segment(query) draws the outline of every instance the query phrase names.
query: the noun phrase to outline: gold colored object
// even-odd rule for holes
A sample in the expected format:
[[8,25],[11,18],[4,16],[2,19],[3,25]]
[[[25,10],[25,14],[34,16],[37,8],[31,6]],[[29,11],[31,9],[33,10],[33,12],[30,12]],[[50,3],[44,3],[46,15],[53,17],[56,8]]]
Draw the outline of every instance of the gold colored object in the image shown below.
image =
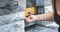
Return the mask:
[[25,16],[29,16],[32,15],[37,14],[37,8],[35,7],[28,7],[30,8],[26,8],[25,12]]

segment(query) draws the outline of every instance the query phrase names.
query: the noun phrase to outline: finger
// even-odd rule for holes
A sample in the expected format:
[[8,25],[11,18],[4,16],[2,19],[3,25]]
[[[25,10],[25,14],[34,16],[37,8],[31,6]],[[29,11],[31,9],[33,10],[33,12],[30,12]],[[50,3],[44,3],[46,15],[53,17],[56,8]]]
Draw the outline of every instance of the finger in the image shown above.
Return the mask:
[[32,15],[27,18],[32,19],[33,19]]
[[33,19],[26,18],[27,23],[28,22],[31,22],[32,20]]

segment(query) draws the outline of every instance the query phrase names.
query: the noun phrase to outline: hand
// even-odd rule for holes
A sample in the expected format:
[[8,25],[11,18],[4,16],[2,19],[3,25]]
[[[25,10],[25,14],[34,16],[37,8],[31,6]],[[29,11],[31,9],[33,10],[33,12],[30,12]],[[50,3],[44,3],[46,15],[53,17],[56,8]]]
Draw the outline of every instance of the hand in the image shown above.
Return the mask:
[[38,20],[39,17],[36,15],[32,15],[26,18],[27,23],[28,22],[32,22]]

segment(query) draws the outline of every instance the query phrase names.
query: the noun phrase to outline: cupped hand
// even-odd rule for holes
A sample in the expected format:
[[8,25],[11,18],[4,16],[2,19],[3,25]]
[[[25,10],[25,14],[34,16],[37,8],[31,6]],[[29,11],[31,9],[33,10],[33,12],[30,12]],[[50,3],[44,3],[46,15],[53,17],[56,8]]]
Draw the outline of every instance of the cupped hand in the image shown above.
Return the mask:
[[36,15],[32,15],[26,18],[27,23],[28,22],[33,22],[37,20],[38,20],[38,16]]

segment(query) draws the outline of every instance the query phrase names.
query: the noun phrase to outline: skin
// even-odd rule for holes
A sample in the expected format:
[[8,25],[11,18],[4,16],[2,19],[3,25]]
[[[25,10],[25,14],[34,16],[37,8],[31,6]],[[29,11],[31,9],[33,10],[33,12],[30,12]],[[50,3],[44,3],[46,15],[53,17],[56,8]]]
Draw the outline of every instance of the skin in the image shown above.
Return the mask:
[[[46,20],[47,21],[54,20],[54,10],[50,12],[45,14],[35,15],[31,15],[27,18],[26,19],[27,22],[33,22],[39,20]],[[60,8],[60,0],[57,0],[56,6],[57,8],[57,14],[60,15],[60,10],[59,12]],[[53,4],[52,7],[54,6]],[[51,0],[54,1],[52,3],[55,1]],[[53,9],[54,9],[54,8],[53,7]],[[49,15],[49,16],[48,17],[48,15]]]
[[56,1],[57,2],[56,5],[57,9],[57,13],[60,17],[60,0]]

